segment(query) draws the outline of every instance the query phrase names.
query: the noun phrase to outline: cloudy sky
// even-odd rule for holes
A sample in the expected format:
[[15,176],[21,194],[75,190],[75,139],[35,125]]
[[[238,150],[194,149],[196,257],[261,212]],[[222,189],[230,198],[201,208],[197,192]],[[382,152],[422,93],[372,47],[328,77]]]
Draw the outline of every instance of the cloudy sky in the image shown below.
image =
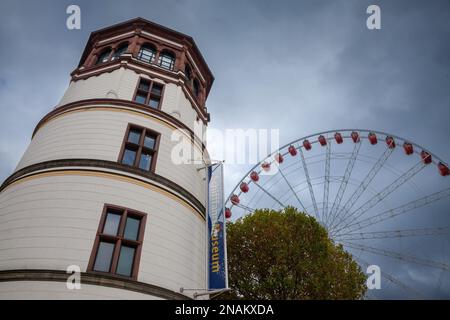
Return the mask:
[[[207,103],[212,119],[210,126],[220,129],[233,128],[279,129],[281,144],[312,133],[338,128],[369,128],[393,133],[425,146],[444,159],[450,159],[450,0],[420,1],[341,0],[281,1],[248,0],[194,1],[47,1],[1,0],[0,5],[0,120],[0,181],[11,174],[28,144],[35,125],[60,99],[69,82],[69,74],[76,66],[90,32],[97,29],[139,16],[193,36],[216,78]],[[79,4],[82,12],[82,30],[66,30],[66,9],[69,4]],[[381,30],[368,30],[366,26],[366,9],[371,3],[381,6]],[[227,192],[238,180],[249,166],[227,167]]]

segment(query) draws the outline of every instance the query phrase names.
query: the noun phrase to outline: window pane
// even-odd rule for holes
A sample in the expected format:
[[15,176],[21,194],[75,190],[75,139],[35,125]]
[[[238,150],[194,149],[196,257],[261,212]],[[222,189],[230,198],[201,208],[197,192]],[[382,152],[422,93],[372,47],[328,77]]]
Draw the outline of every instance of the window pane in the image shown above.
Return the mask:
[[158,84],[154,84],[151,91],[152,91],[153,94],[158,95],[160,96],[162,92],[162,86]]
[[127,217],[124,234],[124,237],[125,239],[136,240],[138,239],[138,236],[140,224],[140,219],[135,218],[131,217]]
[[143,152],[141,155],[139,166],[139,168],[149,171],[150,170],[151,160],[152,159],[151,155]]
[[191,80],[192,78],[191,68],[187,65],[185,67],[185,74],[188,80]]
[[195,80],[193,86],[194,93],[196,97],[199,95],[199,84],[197,80]]
[[154,149],[155,145],[155,138],[151,136],[145,136],[144,141],[144,145],[145,147],[150,149]]
[[113,235],[117,235],[120,222],[121,216],[120,214],[110,213],[108,212],[106,217],[105,224],[103,229],[103,233],[106,234]]
[[114,249],[114,244],[112,243],[104,242],[100,242],[99,245],[97,254],[93,269],[96,271],[107,272],[111,271],[110,270],[111,262]]
[[128,47],[128,45],[126,44],[124,45],[123,45],[117,49],[116,50],[114,53],[113,58],[114,59],[119,57],[127,51]]
[[122,161],[122,164],[124,164],[132,166],[134,165],[134,163],[136,155],[136,151],[128,149],[125,149]]
[[127,276],[131,276],[135,252],[135,248],[130,247],[126,246],[122,246],[120,250],[120,253],[117,267],[116,272],[117,274]]
[[164,68],[171,70],[173,69],[175,58],[170,55],[171,54],[166,53],[162,53],[160,56],[159,61],[159,65]]
[[150,107],[157,109],[159,106],[160,99],[155,97],[151,97],[149,103]]
[[139,84],[139,89],[143,90],[144,91],[148,92],[150,87],[150,83],[146,81],[141,81]]
[[155,56],[155,52],[156,53],[154,49],[147,47],[146,48],[145,46],[141,48],[138,55],[138,59],[139,59],[145,62],[150,63],[152,62]]
[[104,51],[99,55],[99,56],[97,60],[96,64],[101,64],[99,63],[107,62],[110,55],[111,51],[112,50],[108,49]]
[[137,130],[130,130],[128,138],[128,142],[134,143],[135,144],[139,144],[141,133],[141,131]]
[[136,94],[135,101],[136,102],[144,104],[146,100],[146,98],[147,96],[142,94],[138,94],[140,93]]

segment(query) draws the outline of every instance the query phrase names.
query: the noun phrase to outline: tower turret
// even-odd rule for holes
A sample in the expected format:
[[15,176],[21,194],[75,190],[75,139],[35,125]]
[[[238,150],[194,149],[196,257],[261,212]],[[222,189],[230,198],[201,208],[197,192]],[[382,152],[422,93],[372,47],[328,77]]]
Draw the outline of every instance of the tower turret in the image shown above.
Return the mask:
[[[0,279],[0,298],[187,298],[190,292],[180,293],[180,288],[206,288],[205,259],[205,183],[200,164],[175,164],[172,158],[172,151],[177,142],[170,138],[174,130],[181,129],[192,148],[204,155],[205,145],[195,128],[206,128],[210,118],[205,105],[214,78],[199,50],[191,37],[143,19],[139,18],[92,32],[76,69],[72,72],[69,86],[61,100],[36,126],[30,144],[14,172],[2,185],[0,191]],[[81,289],[68,290],[66,286],[68,266],[80,267],[81,275]]]

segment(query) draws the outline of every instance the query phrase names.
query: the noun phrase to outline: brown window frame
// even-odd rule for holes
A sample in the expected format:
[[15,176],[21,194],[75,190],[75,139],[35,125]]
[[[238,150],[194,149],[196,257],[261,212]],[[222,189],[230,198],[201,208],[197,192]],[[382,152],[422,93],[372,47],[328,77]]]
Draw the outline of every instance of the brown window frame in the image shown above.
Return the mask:
[[[133,149],[137,150],[135,159],[132,167],[148,172],[155,173],[158,152],[161,134],[151,129],[141,126],[129,123],[126,130],[119,155],[118,161],[120,164],[129,166],[129,165],[122,163],[125,151],[129,146],[129,149]],[[142,153],[143,150],[151,154],[152,158],[150,168],[150,170],[147,170],[139,168],[139,164]],[[141,135],[139,141],[139,145],[128,141],[129,134],[132,129],[141,130]],[[150,149],[144,146],[145,136],[149,134],[155,137],[155,141],[154,148]]]
[[[176,61],[177,58],[175,53],[170,50],[166,49],[164,49],[159,52],[157,63],[158,66],[166,70],[173,71],[175,71]],[[166,56],[171,58],[171,60],[169,64],[167,61],[168,60],[163,60],[163,56]]]
[[[165,85],[159,82],[154,81],[150,79],[142,77],[140,77],[137,84],[133,97],[133,102],[141,104],[143,104],[150,108],[154,109],[161,110],[163,99],[165,89]],[[158,97],[159,99],[158,107],[156,108],[153,107],[149,105],[150,99],[153,97]],[[162,94],[158,95],[152,92],[153,86],[155,84],[161,86],[161,93]],[[149,83],[149,90],[147,91],[140,89],[140,85],[142,81],[150,82]],[[146,95],[146,98],[144,103],[139,102],[135,101],[138,94]]]
[[[156,46],[152,43],[148,42],[145,42],[145,43],[141,45],[138,51],[137,55],[137,59],[146,63],[153,64],[154,64],[158,53]],[[143,56],[147,56],[149,55],[143,52],[145,50],[152,51],[153,54],[152,55],[150,60],[146,60]]]
[[[110,61],[112,56],[114,52],[113,48],[110,46],[106,46],[102,49],[101,49],[99,54],[98,55],[94,64],[96,66],[106,63]],[[109,52],[108,56],[100,60],[100,58],[105,52]]]
[[[113,51],[111,57],[110,55],[110,60],[113,61],[118,59],[123,55],[129,52],[130,45],[128,41],[123,41],[125,42],[121,42]],[[122,53],[118,54],[117,55],[118,50],[124,48],[125,46],[125,50]]]
[[[147,217],[146,213],[115,205],[105,204],[102,213],[99,225],[87,268],[87,272],[99,274],[106,274],[121,278],[137,280],[142,249],[145,231]],[[101,241],[112,243],[114,243],[114,247],[109,272],[98,271],[94,269],[95,262],[98,254],[99,245]],[[120,251],[122,244],[135,248],[132,270],[130,276],[116,274],[119,259]],[[106,221],[107,214],[112,211],[115,212],[121,212],[121,216],[117,235],[104,234],[103,231]],[[124,238],[124,233],[126,220],[129,216],[140,219],[140,223],[137,240],[133,240]]]

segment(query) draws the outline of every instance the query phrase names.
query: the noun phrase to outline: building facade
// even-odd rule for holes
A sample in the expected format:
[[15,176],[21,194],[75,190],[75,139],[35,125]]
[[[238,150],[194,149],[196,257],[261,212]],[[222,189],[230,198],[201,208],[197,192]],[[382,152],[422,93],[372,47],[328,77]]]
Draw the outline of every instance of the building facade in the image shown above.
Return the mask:
[[[192,298],[193,291],[179,288],[206,288],[205,175],[202,163],[175,163],[177,140],[172,137],[174,131],[208,162],[204,141],[197,128],[205,129],[210,119],[205,103],[214,79],[193,38],[140,18],[92,32],[78,66],[71,74],[71,82],[59,104],[37,124],[30,144],[14,172],[2,185],[0,191],[0,299],[29,298],[49,299],[62,298],[181,299]],[[67,289],[68,266],[80,270],[81,289]]]

